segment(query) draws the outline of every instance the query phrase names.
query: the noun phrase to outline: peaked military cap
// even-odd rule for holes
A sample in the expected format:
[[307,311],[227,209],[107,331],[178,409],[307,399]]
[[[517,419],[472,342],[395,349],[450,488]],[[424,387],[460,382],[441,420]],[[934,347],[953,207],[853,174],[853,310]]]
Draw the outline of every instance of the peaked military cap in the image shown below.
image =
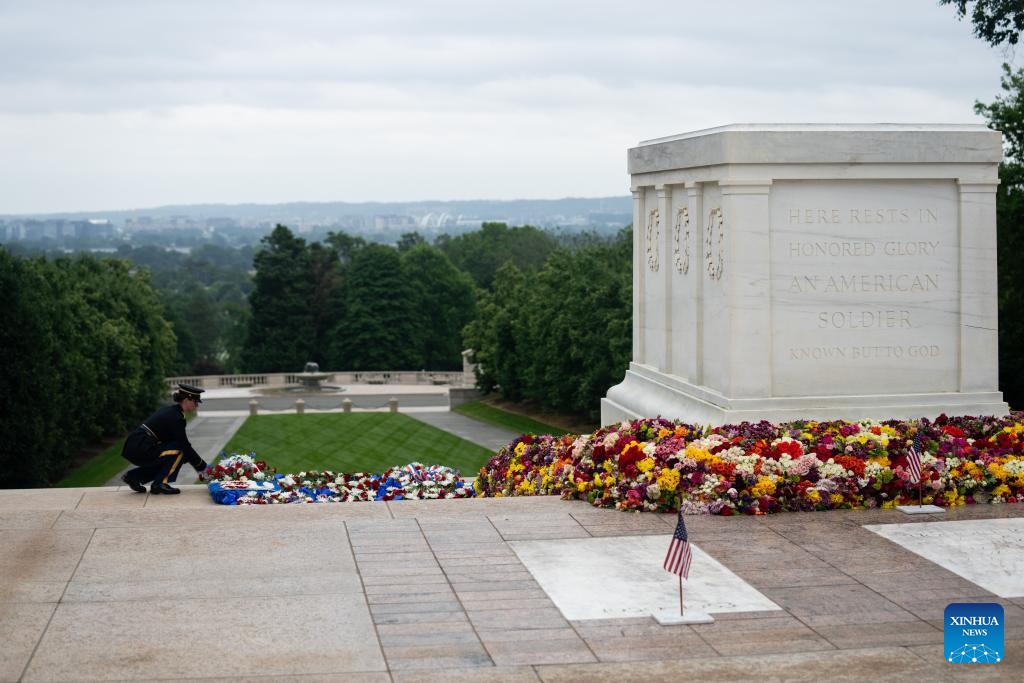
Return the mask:
[[184,398],[192,399],[199,403],[203,402],[202,401],[200,394],[206,390],[191,385],[178,383],[179,389],[184,396]]

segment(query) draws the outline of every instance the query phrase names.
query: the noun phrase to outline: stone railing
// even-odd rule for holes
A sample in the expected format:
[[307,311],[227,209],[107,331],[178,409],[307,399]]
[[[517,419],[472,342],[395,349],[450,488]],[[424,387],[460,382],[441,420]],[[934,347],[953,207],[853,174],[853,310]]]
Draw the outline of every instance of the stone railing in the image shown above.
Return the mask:
[[[472,373],[449,371],[345,371],[343,372],[327,372],[323,383],[331,385],[373,384],[390,385],[437,385],[455,387],[473,387],[475,379]],[[302,373],[280,373],[188,376],[168,377],[165,381],[169,389],[175,389],[179,383],[189,384],[204,389],[263,387],[283,387],[301,384]]]

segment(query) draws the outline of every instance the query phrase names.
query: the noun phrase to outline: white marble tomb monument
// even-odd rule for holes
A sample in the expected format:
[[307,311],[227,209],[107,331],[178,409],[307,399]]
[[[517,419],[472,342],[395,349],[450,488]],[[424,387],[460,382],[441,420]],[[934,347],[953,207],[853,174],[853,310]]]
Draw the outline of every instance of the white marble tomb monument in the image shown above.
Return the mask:
[[623,382],[610,389],[600,408],[603,425],[627,418],[659,416],[715,424],[757,420],[901,418],[1008,413],[998,388],[995,195],[1002,134],[979,125],[805,125],[732,125],[643,142],[627,152],[634,202],[633,357]]

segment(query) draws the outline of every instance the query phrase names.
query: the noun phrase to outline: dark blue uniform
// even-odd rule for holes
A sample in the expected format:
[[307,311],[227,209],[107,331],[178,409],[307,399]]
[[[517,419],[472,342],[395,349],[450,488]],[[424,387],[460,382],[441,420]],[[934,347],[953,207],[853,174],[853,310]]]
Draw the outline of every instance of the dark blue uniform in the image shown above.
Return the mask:
[[149,482],[168,484],[175,481],[182,464],[187,462],[200,472],[206,469],[207,464],[191,445],[186,434],[186,422],[183,410],[179,402],[159,409],[142,424],[130,433],[125,442],[121,456],[138,466],[125,474],[126,478],[143,484]]

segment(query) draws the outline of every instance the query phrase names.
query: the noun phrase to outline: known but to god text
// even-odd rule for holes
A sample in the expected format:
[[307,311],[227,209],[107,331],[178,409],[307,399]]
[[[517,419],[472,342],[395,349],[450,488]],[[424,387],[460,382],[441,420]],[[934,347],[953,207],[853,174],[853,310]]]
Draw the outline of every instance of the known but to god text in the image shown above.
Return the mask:
[[925,345],[877,345],[789,347],[789,360],[797,361],[810,360],[855,360],[896,359],[922,359],[935,358],[941,356],[941,347],[933,344]]

